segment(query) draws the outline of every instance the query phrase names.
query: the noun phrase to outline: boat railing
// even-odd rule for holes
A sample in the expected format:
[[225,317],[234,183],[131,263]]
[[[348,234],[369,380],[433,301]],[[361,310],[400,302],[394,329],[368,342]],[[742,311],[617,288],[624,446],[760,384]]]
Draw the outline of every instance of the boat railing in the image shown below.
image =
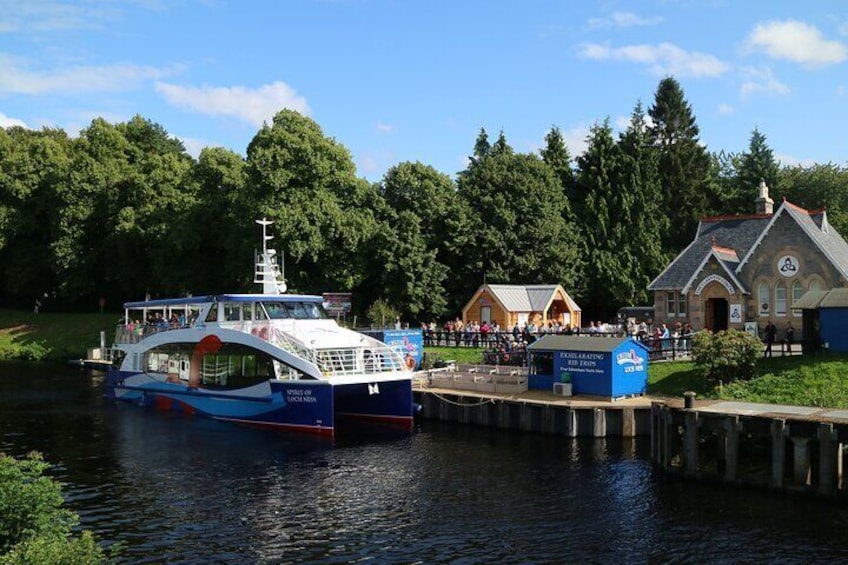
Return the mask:
[[147,324],[131,325],[119,324],[116,328],[114,344],[134,344],[149,336],[163,331],[167,331],[189,327],[189,324],[177,325],[153,325]]

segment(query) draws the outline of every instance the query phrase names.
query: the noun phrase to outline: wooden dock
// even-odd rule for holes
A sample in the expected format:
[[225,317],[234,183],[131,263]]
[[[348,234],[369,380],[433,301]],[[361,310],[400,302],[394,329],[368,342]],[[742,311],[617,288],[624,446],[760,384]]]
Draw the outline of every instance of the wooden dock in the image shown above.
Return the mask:
[[848,410],[724,401],[703,401],[681,406],[677,403],[654,402],[651,407],[651,457],[663,472],[704,480],[763,487],[782,491],[846,496],[848,486],[842,481],[845,457],[844,447],[848,439]]
[[442,373],[432,373],[416,378],[413,392],[416,402],[422,406],[420,417],[445,421],[574,437],[624,437],[649,436],[651,429],[651,398],[640,396],[613,400],[600,398],[555,396],[552,391],[528,390],[526,368],[504,367],[466,366]]

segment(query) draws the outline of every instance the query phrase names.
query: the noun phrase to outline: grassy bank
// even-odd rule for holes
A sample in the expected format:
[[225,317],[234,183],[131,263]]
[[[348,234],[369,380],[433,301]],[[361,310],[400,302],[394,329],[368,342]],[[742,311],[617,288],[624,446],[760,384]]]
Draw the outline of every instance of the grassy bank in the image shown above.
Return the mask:
[[105,330],[108,345],[114,335],[115,324],[120,315],[115,313],[61,314],[45,312],[36,315],[30,312],[4,309],[0,309],[0,359],[15,359],[53,361],[63,361],[84,357],[88,348],[99,346],[101,330]]

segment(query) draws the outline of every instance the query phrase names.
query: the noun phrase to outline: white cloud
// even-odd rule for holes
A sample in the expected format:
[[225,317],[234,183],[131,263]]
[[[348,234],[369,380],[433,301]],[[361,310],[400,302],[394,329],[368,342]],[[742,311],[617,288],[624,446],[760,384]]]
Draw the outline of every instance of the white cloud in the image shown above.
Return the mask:
[[787,21],[772,21],[757,25],[749,35],[745,43],[745,50],[750,51],[756,51],[764,53],[771,58],[788,61],[811,67],[840,63],[848,59],[848,48],[844,43],[825,39],[817,28],[803,22],[789,20]]
[[609,60],[631,62],[646,65],[651,73],[660,76],[672,75],[679,77],[689,76],[694,77],[706,76],[711,77],[718,76],[729,70],[730,66],[714,56],[704,53],[684,50],[670,43],[662,43],[658,45],[633,45],[616,48],[611,47],[607,44],[585,43],[578,46],[578,55],[588,59],[603,61]]
[[395,132],[395,126],[378,121],[375,127],[377,132],[381,134],[389,134]]
[[625,131],[629,126],[631,121],[631,117],[622,115],[616,118],[613,123],[617,131]]
[[179,136],[174,136],[182,142],[188,154],[197,159],[204,148],[213,146],[213,144],[199,139]]
[[608,28],[615,28],[619,29],[631,27],[656,25],[662,22],[663,18],[658,16],[650,17],[643,17],[631,12],[614,12],[607,17],[603,18],[593,18],[589,20],[589,26],[591,29]]
[[774,155],[775,160],[779,162],[783,166],[794,166],[811,167],[818,162],[814,159],[807,158],[805,159],[801,159],[794,156],[775,152]]
[[19,126],[24,128],[28,128],[25,122],[8,116],[1,112],[0,113],[0,127],[5,128],[16,126]]
[[563,140],[569,151],[571,158],[574,159],[585,152],[588,146],[587,143],[587,138],[590,133],[590,127],[582,124],[569,129],[562,131]]
[[126,64],[119,64],[100,66],[77,66],[45,72],[26,69],[22,60],[0,53],[0,93],[39,95],[53,95],[67,93],[80,93],[128,90],[147,80],[162,78],[175,72],[175,68],[167,69]]
[[729,104],[720,103],[717,108],[717,111],[720,116],[727,116],[732,114],[735,112],[735,108]]
[[742,67],[740,71],[743,77],[740,93],[743,99],[757,92],[764,92],[785,95],[789,93],[790,89],[787,85],[776,78],[770,68]]
[[310,110],[305,98],[297,94],[295,90],[284,83],[279,81],[253,89],[240,86],[226,87],[188,87],[160,82],[156,83],[155,88],[170,104],[199,113],[209,115],[231,116],[246,121],[255,126],[260,126],[266,121],[270,122],[274,115],[282,109],[291,109],[308,116]]

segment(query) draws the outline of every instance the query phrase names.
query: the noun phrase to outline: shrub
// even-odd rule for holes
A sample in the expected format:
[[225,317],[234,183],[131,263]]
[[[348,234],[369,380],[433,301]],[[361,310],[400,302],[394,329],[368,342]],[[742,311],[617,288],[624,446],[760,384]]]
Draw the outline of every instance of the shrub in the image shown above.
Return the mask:
[[38,453],[32,453],[20,461],[0,453],[0,565],[11,563],[44,563],[57,564],[100,563],[104,561],[104,555],[91,534],[85,531],[77,537],[71,535],[72,530],[78,523],[78,515],[62,507],[64,502],[59,483],[43,474],[49,466]]
[[746,380],[754,377],[758,359],[762,352],[762,343],[757,337],[745,332],[733,329],[715,333],[704,331],[698,332],[693,339],[692,357],[696,368],[706,380],[715,384],[720,380],[724,382],[731,382],[735,380]]

